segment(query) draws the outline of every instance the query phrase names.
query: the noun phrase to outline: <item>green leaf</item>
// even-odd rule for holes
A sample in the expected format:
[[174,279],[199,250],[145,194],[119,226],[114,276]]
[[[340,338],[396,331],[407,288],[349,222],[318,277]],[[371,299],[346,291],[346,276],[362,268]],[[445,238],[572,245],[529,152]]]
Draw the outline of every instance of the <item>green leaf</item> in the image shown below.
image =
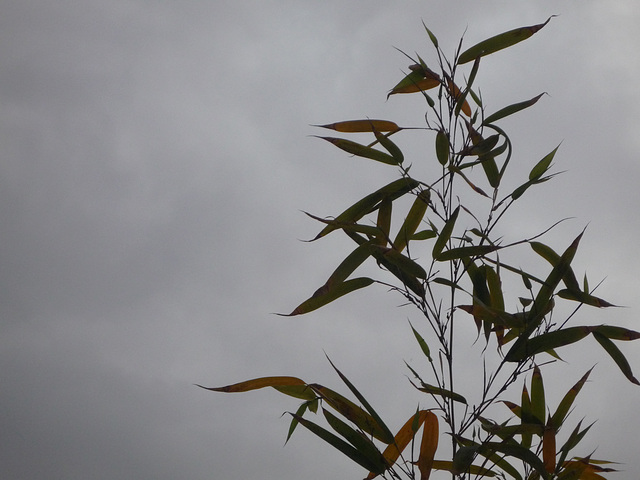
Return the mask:
[[437,50],[438,47],[438,41],[436,37],[426,25],[423,20],[423,25],[433,45]]
[[540,179],[545,172],[549,169],[552,161],[559,147],[559,145],[548,154],[535,165],[531,171],[529,175],[529,180],[534,181]]
[[[531,241],[530,245],[535,252],[549,262],[552,266],[556,266],[560,261],[561,256],[548,246],[539,242]],[[580,291],[580,288],[573,270],[569,267],[566,271],[562,279],[568,289],[575,291],[576,290]]]
[[520,342],[521,337],[513,346],[504,359],[510,362],[521,361],[543,352],[547,352],[579,341],[591,333],[591,328],[586,326],[577,326],[550,332],[532,338],[527,341]]
[[436,139],[435,143],[436,153],[437,158],[440,164],[444,166],[449,162],[449,153],[450,149],[449,140],[447,134],[443,130],[439,130],[436,135]]
[[388,244],[390,236],[390,232],[392,212],[392,202],[389,198],[385,198],[380,202],[380,206],[378,210],[377,227],[379,230],[379,234],[375,237],[378,239],[377,244],[385,246]]
[[437,236],[436,232],[432,230],[424,230],[414,234],[411,238],[411,240],[425,240],[433,238]]
[[412,330],[417,341],[420,346],[422,351],[427,358],[428,358],[429,362],[433,361],[430,354],[430,350],[427,343],[426,342],[423,338],[415,329],[411,324],[409,321]]
[[[386,198],[394,200],[416,188],[419,184],[416,180],[406,177],[394,181],[361,199],[336,217],[335,221],[342,222],[350,222],[355,223],[364,216],[379,208],[381,201]],[[328,225],[312,240],[316,240],[341,227],[332,225]]]
[[398,165],[397,160],[392,156],[386,153],[364,145],[346,139],[331,137],[325,137],[317,136],[333,144],[337,147],[351,154],[361,157],[370,159],[389,165]]
[[373,244],[372,247],[378,250],[389,263],[404,273],[410,276],[422,279],[426,279],[427,275],[423,267],[413,260],[394,249],[382,247]]
[[529,100],[510,105],[501,109],[485,118],[483,122],[483,125],[491,124],[501,119],[516,113],[533,105],[546,93],[543,93]]
[[298,422],[322,439],[340,451],[352,460],[368,470],[379,474],[383,473],[385,469],[379,470],[379,465],[374,463],[366,456],[351,445],[337,436],[322,427],[307,420],[302,417],[292,413],[290,413]]
[[306,300],[297,307],[289,314],[277,314],[281,316],[293,316],[308,313],[326,305],[343,296],[354,291],[368,286],[375,282],[373,279],[365,277],[358,277],[333,286],[330,290],[317,296],[313,296]]
[[454,248],[445,251],[439,254],[435,259],[439,261],[449,261],[469,257],[474,257],[478,256],[481,257],[497,250],[501,248],[501,247],[494,245],[479,245],[475,246],[470,246]]
[[550,422],[551,427],[558,431],[562,426],[577,395],[580,391],[587,380],[593,368],[592,368],[567,392],[559,404],[555,412],[551,417]]
[[541,24],[526,27],[522,27],[508,31],[485,40],[473,46],[462,53],[458,59],[458,64],[464,64],[475,60],[476,58],[488,55],[516,44],[530,37],[545,26],[549,22],[552,16],[547,21]]
[[460,207],[458,206],[453,212],[443,227],[434,245],[432,253],[433,258],[436,259],[439,257],[449,240],[451,236],[459,213]]
[[407,75],[388,93],[387,98],[395,94],[420,92],[437,87],[441,84],[439,77],[437,75],[426,77],[423,71],[412,71]]
[[345,133],[364,132],[372,132],[376,130],[379,132],[395,132],[401,129],[396,123],[384,120],[363,119],[357,120],[343,121],[325,125],[311,125],[313,126],[325,128]]
[[328,423],[337,433],[341,435],[359,451],[376,468],[368,470],[375,472],[385,472],[387,465],[382,453],[376,447],[373,442],[359,432],[355,430],[330,412],[323,408],[322,411]]
[[544,386],[542,376],[539,367],[535,365],[531,381],[531,412],[534,418],[543,426],[546,422],[546,408]]
[[428,207],[430,199],[430,194],[429,190],[424,190],[418,194],[393,243],[394,249],[401,253],[407,245],[409,241],[413,236],[423,219]]
[[579,302],[588,305],[600,308],[609,307],[615,307],[616,305],[610,303],[600,298],[579,290],[577,291],[572,290],[568,289],[564,289],[557,292],[558,296],[562,298]]
[[461,446],[456,452],[453,459],[452,472],[457,475],[462,475],[468,471],[480,447],[477,445]]
[[508,456],[518,458],[534,469],[545,479],[550,479],[549,475],[545,469],[543,462],[535,453],[519,444],[503,442],[502,443],[492,442],[488,442],[482,445],[482,449],[485,449],[489,451],[502,453]]
[[448,398],[452,400],[467,405],[467,400],[463,396],[455,392],[435,386],[431,385],[421,382],[421,387],[418,387],[418,390],[434,395],[440,396],[444,398]]
[[398,165],[402,164],[404,160],[404,155],[400,148],[385,135],[381,133],[377,130],[374,130],[373,132],[377,140],[389,153],[394,159]]
[[317,290],[313,295],[312,298],[328,294],[333,288],[340,285],[366,260],[370,255],[370,245],[360,245],[345,258],[331,275],[324,285]]
[[350,390],[362,404],[369,413],[375,422],[376,426],[376,431],[378,431],[380,436],[376,436],[373,432],[369,432],[380,440],[388,444],[393,442],[394,438],[393,434],[373,408],[364,397],[346,377],[331,361],[327,355],[328,361],[340,377]]
[[624,355],[612,341],[600,332],[594,330],[593,335],[600,344],[616,363],[622,372],[629,381],[640,386],[640,382],[634,377],[629,363]]
[[[296,428],[299,423],[295,416],[293,417],[291,422],[285,442],[285,445],[289,441]],[[308,403],[306,402],[301,404],[297,411],[295,415],[298,417],[302,417],[308,408]]]
[[640,332],[620,327],[605,325],[599,325],[601,326],[592,327],[592,331],[600,334],[610,339],[615,340],[628,341],[635,340],[640,338]]

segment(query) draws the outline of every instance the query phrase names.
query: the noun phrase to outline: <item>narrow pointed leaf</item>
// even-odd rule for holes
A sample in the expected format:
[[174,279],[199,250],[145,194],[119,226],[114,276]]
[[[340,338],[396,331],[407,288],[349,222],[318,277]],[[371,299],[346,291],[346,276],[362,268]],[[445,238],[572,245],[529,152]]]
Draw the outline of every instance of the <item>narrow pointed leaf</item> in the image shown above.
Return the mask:
[[537,365],[535,365],[531,381],[531,412],[533,416],[537,421],[539,423],[544,425],[546,421],[546,409],[544,385],[540,369]]
[[629,381],[640,386],[640,382],[634,377],[629,363],[624,355],[611,340],[601,333],[594,331],[593,335],[600,344],[616,363],[622,372]]
[[394,441],[394,437],[392,433],[377,413],[365,398],[347,378],[333,363],[327,355],[327,359],[337,373],[345,384],[362,404],[376,424],[377,430],[380,435],[375,437],[388,444]]
[[546,480],[550,478],[546,470],[543,462],[535,453],[519,444],[503,442],[502,443],[488,442],[482,446],[491,451],[499,452],[507,455],[508,456],[518,458],[534,469],[540,474],[542,478]]
[[439,428],[437,416],[431,412],[427,412],[423,428],[423,433],[418,462],[418,467],[421,473],[420,480],[428,480],[432,470],[435,453],[437,449],[439,436]]
[[548,473],[554,473],[556,466],[556,432],[554,428],[548,426],[545,428],[542,441],[543,453],[543,461],[545,469]]
[[392,141],[385,135],[381,133],[375,128],[373,132],[377,140],[389,153],[394,159],[398,165],[402,164],[404,160],[404,155],[400,148]]
[[480,447],[479,445],[472,445],[468,446],[463,446],[458,449],[455,454],[453,460],[452,469],[452,473],[459,475],[466,473],[469,469],[474,459],[477,454]]
[[308,408],[308,404],[305,402],[300,406],[296,412],[296,416],[292,417],[292,419],[285,442],[285,445],[289,441],[296,428],[299,423],[296,417],[302,417]]
[[417,341],[420,346],[422,351],[429,361],[429,363],[433,361],[430,354],[430,350],[428,346],[428,345],[424,339],[415,329],[410,323],[411,328]]
[[571,408],[576,397],[587,380],[592,370],[591,368],[565,395],[559,404],[550,421],[551,426],[557,430],[559,430],[566,418]]
[[[336,219],[329,219],[316,216],[307,212],[302,212],[311,218],[327,225],[332,228],[347,231],[361,233],[371,237],[378,237],[381,233],[377,226],[357,224],[351,221],[343,221]],[[315,237],[312,241],[316,240],[319,237]]]
[[484,125],[490,124],[495,122],[501,119],[516,113],[533,105],[546,93],[543,93],[529,100],[510,105],[501,109],[485,118],[483,122]]
[[[556,266],[560,261],[561,256],[548,246],[540,242],[533,241],[529,242],[532,249],[539,255],[549,262],[552,266]],[[575,275],[571,267],[568,267],[562,279],[568,289],[574,291],[579,291],[580,288]]]
[[383,257],[391,264],[401,271],[410,276],[422,279],[426,279],[427,275],[423,267],[413,260],[394,249],[390,248],[379,247],[374,245],[372,247],[377,247],[380,251]]
[[289,314],[278,314],[282,316],[294,316],[308,313],[324,306],[343,296],[356,290],[364,288],[371,285],[374,281],[373,279],[365,277],[358,277],[332,286],[332,288],[326,293],[311,297],[299,305]]
[[424,383],[421,383],[422,386],[418,388],[419,390],[432,395],[442,396],[444,398],[449,398],[455,401],[460,403],[467,404],[467,400],[461,395],[450,390],[445,389],[435,386]]
[[307,420],[302,417],[295,414],[291,414],[298,422],[322,439],[337,449],[351,459],[369,471],[375,472],[379,474],[384,472],[384,468],[380,471],[379,466],[370,461],[367,457],[351,445],[337,436],[322,427]]
[[284,376],[272,376],[270,377],[262,377],[222,387],[205,387],[201,385],[196,385],[201,388],[212,391],[231,393],[244,392],[269,387],[300,385],[302,386],[306,385],[304,381],[296,377]]
[[559,330],[540,335],[523,342],[518,343],[520,338],[505,357],[505,361],[520,361],[540,353],[550,351],[579,341],[591,333],[591,328],[586,326],[578,326]]
[[451,237],[460,209],[459,205],[452,213],[450,217],[445,224],[436,241],[433,248],[432,255],[434,259],[438,258]]
[[472,246],[453,248],[440,253],[435,259],[439,261],[448,261],[470,257],[484,256],[501,248],[495,245],[478,245],[476,246]]
[[401,129],[397,124],[391,121],[367,119],[357,120],[343,121],[325,125],[312,125],[315,126],[330,129],[340,132],[346,133],[365,132],[372,132],[376,130],[380,132],[394,132]]
[[538,180],[540,178],[545,174],[550,167],[552,161],[559,147],[559,145],[548,154],[534,166],[529,175],[529,179],[532,181]]
[[640,332],[620,327],[605,325],[601,325],[596,327],[592,327],[592,331],[601,334],[606,337],[612,340],[617,340],[628,341],[635,340],[640,338]]
[[574,290],[564,289],[557,292],[558,296],[565,299],[579,302],[588,305],[600,308],[611,307],[615,307],[616,305],[610,303],[600,298],[579,290],[578,291]]
[[395,94],[412,93],[428,90],[440,86],[440,79],[429,77],[427,79],[422,71],[412,71],[407,75],[388,93],[387,98],[390,96]]
[[402,252],[407,245],[409,241],[413,236],[423,219],[428,207],[430,199],[430,195],[429,190],[424,190],[417,195],[411,208],[393,243],[394,249],[399,252]]
[[392,202],[389,198],[385,198],[380,202],[380,206],[378,210],[377,225],[379,232],[377,236],[377,244],[380,245],[385,246],[389,243],[392,211]]
[[388,466],[382,454],[371,440],[354,429],[327,410],[322,409],[324,415],[329,425],[339,434],[343,437],[361,453],[376,468],[370,471],[377,472],[383,472]]
[[464,64],[475,60],[476,58],[488,55],[516,44],[528,38],[541,29],[550,21],[551,16],[547,21],[541,24],[517,28],[492,37],[473,46],[462,53],[458,59],[458,64]]
[[317,137],[327,141],[333,144],[340,149],[357,156],[370,159],[389,165],[398,165],[397,160],[389,154],[361,144],[345,139],[333,137]]
[[[532,412],[531,405],[531,401],[529,393],[525,385],[524,384],[521,396],[521,404],[520,411],[521,425],[525,425],[527,424],[534,423],[534,418]],[[521,445],[525,448],[530,448],[532,441],[532,434],[527,432],[522,434],[521,441]]]
[[[361,199],[336,217],[336,220],[342,222],[351,222],[355,223],[365,215],[373,211],[379,206],[381,201],[386,198],[394,200],[414,189],[420,184],[417,181],[410,178],[401,178],[383,187]],[[328,225],[313,239],[316,240],[339,228],[338,226]]]
[[[474,475],[478,475],[481,477],[494,477],[498,474],[490,470],[479,466],[473,465],[469,465],[467,469],[468,472]],[[439,470],[448,471],[453,473],[455,469],[453,462],[451,461],[434,460],[433,465],[433,470]],[[514,479],[521,480],[521,476],[514,476]]]
[[370,249],[368,245],[359,246],[345,258],[331,275],[325,284],[321,287],[313,294],[312,298],[319,297],[328,294],[333,288],[342,284],[370,255]]
[[423,20],[423,25],[433,45],[437,50],[438,46],[438,41],[436,37],[431,31],[425,24]]
[[437,234],[436,232],[432,230],[424,230],[414,234],[411,238],[411,240],[425,240],[429,239],[434,238],[438,235]]

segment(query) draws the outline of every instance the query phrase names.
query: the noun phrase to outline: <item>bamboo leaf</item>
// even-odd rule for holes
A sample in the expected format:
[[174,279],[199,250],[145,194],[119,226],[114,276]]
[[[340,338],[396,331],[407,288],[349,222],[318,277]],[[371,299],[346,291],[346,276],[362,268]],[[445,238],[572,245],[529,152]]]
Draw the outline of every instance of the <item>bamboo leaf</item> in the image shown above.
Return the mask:
[[394,249],[372,245],[372,248],[376,248],[387,261],[390,264],[409,276],[422,279],[426,279],[427,275],[423,267],[413,260]]
[[485,118],[483,122],[483,125],[491,124],[501,119],[516,113],[533,105],[546,93],[543,93],[529,100],[510,105],[501,109]]
[[579,302],[588,305],[600,308],[611,307],[616,307],[616,305],[610,303],[600,298],[579,290],[577,291],[568,289],[564,289],[557,292],[558,296],[565,299]]
[[535,364],[531,382],[531,412],[533,416],[540,424],[544,425],[546,418],[546,408],[544,386],[540,368]]
[[376,467],[372,472],[383,472],[389,467],[385,459],[382,454],[377,448],[373,442],[359,432],[355,430],[330,412],[323,408],[322,411],[328,423],[337,433],[341,435],[352,445],[366,458]]
[[556,467],[556,431],[551,426],[547,426],[544,431],[542,441],[543,461],[545,469],[550,474],[554,472]]
[[[311,218],[325,224],[334,229],[340,229],[346,231],[361,233],[371,237],[378,237],[382,234],[377,226],[357,224],[351,221],[343,221],[336,219],[329,219],[316,216],[307,212],[302,212]],[[315,237],[312,241],[314,241],[319,237]]]
[[383,421],[382,419],[364,397],[357,389],[333,363],[327,355],[327,359],[342,380],[361,403],[368,412],[375,423],[375,430],[379,436],[370,431],[370,433],[383,442],[388,444],[394,442],[394,437],[392,433]]
[[531,171],[529,175],[529,180],[535,181],[541,178],[547,171],[550,167],[552,161],[559,147],[559,145],[548,154],[535,165]]
[[[469,465],[467,469],[468,472],[473,475],[477,475],[481,477],[494,477],[498,474],[490,470],[479,466],[473,465]],[[433,465],[433,470],[439,470],[448,471],[453,473],[455,469],[453,462],[451,461],[434,460]],[[514,479],[521,480],[521,476],[514,476]]]
[[390,230],[391,226],[392,206],[392,202],[389,198],[385,198],[380,202],[380,206],[378,210],[377,225],[379,231],[377,244],[379,245],[386,246],[389,241]]
[[[416,188],[419,184],[416,180],[409,178],[402,178],[392,182],[387,185],[364,197],[337,216],[335,220],[339,222],[348,222],[355,223],[364,216],[379,208],[381,201],[386,198],[394,200]],[[332,225],[328,225],[312,240],[316,240],[341,227]]]
[[429,361],[429,363],[433,361],[430,354],[430,350],[428,346],[428,345],[424,339],[415,329],[411,324],[409,321],[412,330],[417,341],[420,346],[422,351]]
[[437,416],[431,412],[427,412],[423,428],[423,434],[418,461],[418,467],[421,473],[420,480],[428,480],[432,471],[435,453],[437,449],[439,436],[439,429]]
[[[561,256],[555,252],[552,248],[540,242],[533,241],[529,244],[535,252],[549,262],[554,267],[560,262]],[[574,291],[579,291],[580,288],[575,275],[571,267],[568,267],[562,279],[568,289]]]
[[517,341],[505,357],[505,361],[520,361],[543,352],[548,352],[557,348],[571,344],[581,340],[591,333],[591,328],[586,326],[577,326],[550,332],[543,334],[522,342],[518,343],[520,339]]
[[440,253],[435,259],[439,261],[448,261],[470,257],[484,256],[501,248],[501,247],[494,245],[478,245],[474,246],[470,246],[453,248]]
[[551,426],[558,431],[564,422],[575,399],[578,394],[587,380],[593,368],[588,371],[583,376],[565,395],[559,404],[555,412],[551,417],[550,422]]
[[492,37],[473,46],[462,53],[458,59],[458,64],[461,65],[475,60],[476,58],[488,55],[516,44],[530,37],[545,26],[549,22],[551,17],[541,24],[517,28]]
[[417,195],[410,210],[393,243],[394,249],[399,252],[402,252],[407,245],[409,241],[413,236],[423,219],[428,207],[430,199],[430,194],[429,190],[424,190]]
[[389,165],[398,165],[397,160],[389,154],[361,144],[345,139],[333,137],[324,137],[318,136],[317,138],[323,139],[333,144],[340,149],[357,156],[370,159]]
[[624,355],[612,341],[600,332],[594,330],[593,335],[600,344],[611,357],[613,359],[627,379],[634,384],[640,385],[640,382],[634,377],[629,363]]
[[499,443],[495,442],[488,442],[482,445],[482,448],[494,452],[499,452],[511,457],[518,458],[537,471],[543,479],[548,480],[550,477],[546,470],[543,462],[535,453],[519,444],[504,442]]
[[[297,419],[293,416],[292,419],[285,442],[285,444],[288,442],[294,432],[296,428],[299,423]],[[306,402],[300,406],[296,412],[296,416],[301,418],[306,411],[308,407],[308,403]]]
[[[535,418],[532,413],[531,402],[530,396],[525,384],[523,388],[521,396],[521,404],[520,411],[521,425],[525,425],[527,424],[534,423]],[[530,448],[532,441],[532,434],[527,432],[523,432],[521,440],[521,445],[525,448]]]
[[459,213],[460,207],[458,206],[453,212],[443,227],[434,245],[432,253],[433,258],[436,259],[439,257],[449,240],[451,236]]
[[374,283],[373,279],[366,277],[358,277],[333,286],[330,290],[317,296],[315,295],[306,300],[299,305],[289,314],[277,314],[281,316],[294,316],[308,313],[324,306],[353,291],[364,288]]
[[437,234],[436,232],[432,230],[424,230],[414,234],[411,238],[411,240],[425,240],[429,239],[434,238],[438,235]]
[[632,341],[640,338],[640,332],[620,327],[605,325],[599,325],[601,326],[592,327],[592,331],[601,334],[606,337],[612,340]]
[[205,387],[201,385],[197,385],[197,386],[206,390],[229,393],[245,392],[266,387],[274,387],[298,385],[305,386],[305,382],[299,378],[287,376],[271,376],[269,377],[262,377],[222,387]]
[[445,389],[435,386],[431,385],[421,382],[422,387],[418,387],[418,391],[419,390],[432,395],[442,396],[444,398],[449,398],[454,401],[465,404],[467,404],[467,400],[461,395],[450,390]]
[[344,121],[323,125],[311,125],[313,126],[325,128],[345,133],[368,132],[372,132],[376,130],[380,132],[394,132],[402,129],[397,124],[391,121],[367,119],[363,119],[359,120]]
[[402,164],[404,160],[404,155],[400,148],[392,141],[388,137],[388,136],[381,133],[376,129],[374,129],[373,132],[377,140],[389,153],[394,159],[398,165]]
[[444,166],[449,162],[450,145],[448,136],[443,130],[439,130],[436,135],[435,145],[437,158],[440,164]]
[[307,420],[302,417],[292,413],[290,413],[298,422],[329,444],[340,451],[352,460],[360,465],[369,471],[375,472],[379,474],[383,473],[385,469],[379,470],[379,466],[373,463],[363,454],[350,444],[340,438],[322,427]]
[[388,93],[387,98],[395,94],[414,93],[428,90],[439,86],[441,82],[438,76],[434,74],[434,77],[425,77],[424,71],[420,70],[418,71],[412,71],[407,75]]

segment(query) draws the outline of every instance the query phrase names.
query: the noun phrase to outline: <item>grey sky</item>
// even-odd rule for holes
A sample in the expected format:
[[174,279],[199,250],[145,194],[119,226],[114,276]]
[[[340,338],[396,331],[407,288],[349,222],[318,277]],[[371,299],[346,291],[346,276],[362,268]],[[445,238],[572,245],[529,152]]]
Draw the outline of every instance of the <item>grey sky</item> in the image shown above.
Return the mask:
[[[207,393],[192,384],[220,385],[263,375],[288,374],[338,387],[339,381],[324,358],[323,348],[379,408],[399,425],[420,399],[406,382],[403,359],[420,358],[406,325],[408,310],[395,308],[401,300],[381,291],[361,293],[304,318],[280,318],[269,313],[289,311],[323,282],[350,245],[338,237],[310,245],[297,240],[314,237],[318,227],[299,210],[328,216],[393,178],[393,172],[342,156],[336,149],[311,137],[313,124],[370,116],[421,126],[424,113],[421,103],[410,97],[385,99],[386,92],[400,79],[407,60],[392,47],[432,55],[422,18],[451,53],[466,27],[466,45],[513,27],[537,23],[560,13],[539,35],[509,51],[486,58],[477,81],[490,110],[548,91],[538,105],[508,123],[525,170],[562,141],[555,168],[569,172],[544,186],[511,221],[513,235],[536,231],[563,217],[576,216],[550,242],[561,249],[590,221],[576,262],[594,283],[606,276],[600,295],[629,309],[585,312],[585,322],[615,323],[637,329],[640,260],[635,253],[639,231],[640,92],[637,88],[640,11],[633,0],[512,2],[506,1],[397,2],[287,1],[3,1],[0,16],[0,382],[0,477],[10,479],[104,479],[361,478],[362,471],[303,430],[283,449],[288,421],[278,416],[298,404],[269,391],[237,396]],[[576,417],[601,418],[590,432],[590,445],[601,446],[596,455],[627,463],[619,478],[640,478],[637,448],[639,390],[626,382],[608,358],[595,348],[592,352],[574,352],[565,383],[574,382],[594,363],[598,364]],[[405,136],[409,152],[431,151],[431,138]],[[635,370],[640,371],[640,352],[626,347]]]

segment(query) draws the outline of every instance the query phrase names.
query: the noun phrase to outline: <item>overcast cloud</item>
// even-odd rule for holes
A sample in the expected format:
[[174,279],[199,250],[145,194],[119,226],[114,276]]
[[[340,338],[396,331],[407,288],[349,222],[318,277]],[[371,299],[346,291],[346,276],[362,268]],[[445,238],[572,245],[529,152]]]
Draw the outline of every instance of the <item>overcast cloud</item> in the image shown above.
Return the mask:
[[[288,421],[279,415],[298,404],[271,391],[234,396],[205,392],[192,384],[221,385],[264,375],[287,374],[338,387],[339,381],[324,358],[323,349],[398,427],[420,399],[407,385],[403,360],[421,359],[406,327],[409,310],[396,308],[400,300],[380,290],[357,294],[308,317],[282,318],[269,313],[289,311],[324,282],[350,244],[337,236],[311,245],[298,240],[314,237],[318,227],[299,210],[328,216],[395,177],[389,169],[346,157],[313,137],[313,124],[356,118],[387,118],[403,125],[422,125],[423,105],[409,97],[385,99],[386,92],[400,79],[407,61],[394,47],[431,56],[430,45],[421,24],[422,18],[451,53],[465,28],[467,45],[513,27],[538,23],[553,14],[561,14],[529,41],[484,61],[477,81],[490,111],[548,91],[536,106],[508,123],[524,171],[562,141],[555,168],[569,172],[541,188],[510,221],[512,237],[534,233],[561,217],[577,217],[559,229],[552,243],[561,249],[589,222],[589,227],[576,261],[594,283],[607,276],[600,295],[629,309],[584,312],[584,322],[614,323],[638,329],[640,168],[639,9],[635,0],[529,1],[252,1],[4,0],[0,17],[0,426],[0,477],[8,479],[237,479],[362,478],[362,470],[303,430],[283,449]],[[598,364],[574,418],[600,419],[590,432],[589,445],[600,448],[595,455],[627,463],[617,478],[640,478],[637,441],[640,390],[627,382],[607,357],[596,348],[571,355],[564,385],[575,382],[589,366]],[[432,148],[431,137],[406,136],[407,150],[419,155]],[[624,350],[640,372],[640,352],[634,344]]]

